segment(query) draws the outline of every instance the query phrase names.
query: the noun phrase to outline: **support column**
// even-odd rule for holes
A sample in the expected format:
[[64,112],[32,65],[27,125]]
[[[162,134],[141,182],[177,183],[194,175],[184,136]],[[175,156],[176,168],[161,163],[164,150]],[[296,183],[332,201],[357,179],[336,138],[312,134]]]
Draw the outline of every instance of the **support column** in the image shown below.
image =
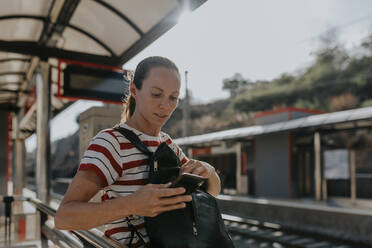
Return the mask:
[[314,142],[315,162],[315,197],[317,201],[320,201],[321,199],[321,186],[322,182],[321,177],[321,143],[319,131],[314,134]]
[[37,138],[37,154],[36,158],[37,162],[36,169],[37,196],[43,203],[48,203],[49,193],[49,162],[50,140],[49,134],[50,104],[50,95],[49,72],[49,65],[45,62],[41,62],[36,74],[37,100],[37,126],[36,130]]
[[186,151],[184,151],[185,155],[190,159],[194,159],[193,158],[192,148],[186,148]]
[[350,189],[351,201],[354,205],[356,202],[356,174],[355,176],[356,161],[355,150],[351,149],[353,150],[350,150]]
[[239,142],[237,142],[236,147],[236,189],[238,194],[243,193],[242,190],[241,166],[242,162],[241,158],[242,156],[241,147],[241,143]]
[[185,96],[182,109],[183,119],[183,124],[182,135],[183,137],[187,137],[189,134],[189,128],[190,130],[189,123],[189,111],[190,113],[189,106],[189,101],[188,82],[188,71],[185,71]]
[[12,121],[13,125],[13,129],[14,151],[14,180],[13,191],[15,195],[22,195],[24,186],[25,186],[25,144],[23,139],[22,139],[19,126],[22,115],[20,112],[19,114],[14,116]]
[[[8,136],[8,117],[9,113],[2,110],[0,110],[0,117],[2,121],[0,121],[0,195],[5,195],[9,194],[9,190],[7,190],[8,178],[8,173],[10,168],[8,166],[9,158],[8,147],[9,149]],[[4,205],[1,200],[0,203],[0,214],[2,214],[4,210]]]

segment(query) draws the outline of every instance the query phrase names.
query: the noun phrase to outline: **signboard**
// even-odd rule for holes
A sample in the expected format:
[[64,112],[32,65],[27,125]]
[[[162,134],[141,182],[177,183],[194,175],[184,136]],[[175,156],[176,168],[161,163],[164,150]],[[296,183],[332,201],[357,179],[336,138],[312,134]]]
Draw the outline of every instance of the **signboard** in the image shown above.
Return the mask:
[[89,63],[83,63],[75,61],[59,60],[58,65],[58,89],[57,96],[63,98],[69,98],[73,100],[82,99],[98,100],[111,103],[122,103],[124,98],[129,92],[129,85],[134,73],[128,70],[124,70],[120,68]]
[[211,154],[211,147],[206,147],[208,148],[193,148],[192,151],[192,155],[195,156],[202,155],[206,155]]
[[350,177],[349,164],[349,151],[346,149],[337,149],[333,150],[328,150],[324,152],[324,165],[323,170],[325,180],[326,179],[349,179]]

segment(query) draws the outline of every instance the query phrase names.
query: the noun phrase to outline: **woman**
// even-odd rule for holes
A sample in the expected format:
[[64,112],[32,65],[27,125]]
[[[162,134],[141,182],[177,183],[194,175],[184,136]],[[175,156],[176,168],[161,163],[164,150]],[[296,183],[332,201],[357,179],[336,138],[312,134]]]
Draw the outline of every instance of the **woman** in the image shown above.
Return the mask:
[[[183,208],[192,200],[190,195],[184,195],[185,188],[169,188],[170,184],[162,184],[158,185],[146,184],[149,168],[147,157],[138,150],[122,135],[112,128],[101,131],[95,136],[91,142],[81,161],[78,171],[67,191],[60,205],[55,218],[55,225],[58,229],[81,230],[93,228],[105,224],[106,229],[105,235],[124,244],[128,244],[131,239],[134,246],[142,246],[138,236],[132,237],[127,224],[127,217],[142,235],[147,243],[148,239],[144,225],[144,216],[153,217],[163,212]],[[166,141],[179,157],[182,162],[180,173],[187,172],[207,178],[207,189],[209,193],[215,196],[220,193],[220,180],[213,167],[207,163],[196,160],[189,160],[175,143],[164,133],[160,131],[163,126],[177,106],[180,88],[180,74],[175,64],[168,59],[161,57],[148,57],[138,64],[134,75],[134,79],[130,86],[130,97],[126,108],[127,121],[119,125],[133,131],[153,153],[160,143]],[[105,188],[101,203],[88,202],[101,188]]]

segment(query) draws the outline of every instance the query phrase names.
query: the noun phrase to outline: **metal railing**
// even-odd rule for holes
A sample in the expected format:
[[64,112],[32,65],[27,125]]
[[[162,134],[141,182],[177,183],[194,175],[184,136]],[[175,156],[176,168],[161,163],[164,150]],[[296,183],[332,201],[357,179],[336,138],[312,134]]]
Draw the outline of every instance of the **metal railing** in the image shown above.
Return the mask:
[[49,217],[55,217],[56,213],[56,210],[37,199],[18,196],[0,196],[0,202],[5,203],[5,245],[10,247],[11,237],[11,230],[12,204],[15,201],[26,201],[32,204],[40,214],[40,239],[42,248],[48,248],[48,240],[51,240],[52,242],[60,247],[66,247],[81,248],[85,247],[94,248],[126,248],[126,246],[104,236],[102,232],[97,229],[71,231],[57,230],[54,226],[47,223]]

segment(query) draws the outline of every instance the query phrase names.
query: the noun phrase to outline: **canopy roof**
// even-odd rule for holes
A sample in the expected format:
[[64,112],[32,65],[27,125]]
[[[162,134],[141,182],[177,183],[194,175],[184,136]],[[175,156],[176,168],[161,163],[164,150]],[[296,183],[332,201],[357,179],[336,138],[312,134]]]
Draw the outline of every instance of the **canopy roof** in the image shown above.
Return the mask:
[[372,107],[361,108],[324,114],[319,114],[287,121],[278,122],[273,124],[259,125],[233,129],[188,137],[176,139],[175,142],[179,145],[189,146],[212,142],[238,139],[251,138],[255,136],[287,131],[294,131],[302,129],[344,129],[360,127],[372,126]]
[[[40,60],[47,61],[54,67],[57,63],[57,59],[74,60],[107,65],[121,66],[177,23],[180,15],[187,8],[192,11],[207,0],[158,0],[154,1],[140,0],[1,0],[0,6],[0,109],[15,111],[25,106],[26,101],[33,93],[33,76]],[[53,109],[58,111],[64,108],[68,102],[53,97],[52,101]],[[52,95],[57,91],[52,84]],[[52,82],[57,81],[52,74]]]

